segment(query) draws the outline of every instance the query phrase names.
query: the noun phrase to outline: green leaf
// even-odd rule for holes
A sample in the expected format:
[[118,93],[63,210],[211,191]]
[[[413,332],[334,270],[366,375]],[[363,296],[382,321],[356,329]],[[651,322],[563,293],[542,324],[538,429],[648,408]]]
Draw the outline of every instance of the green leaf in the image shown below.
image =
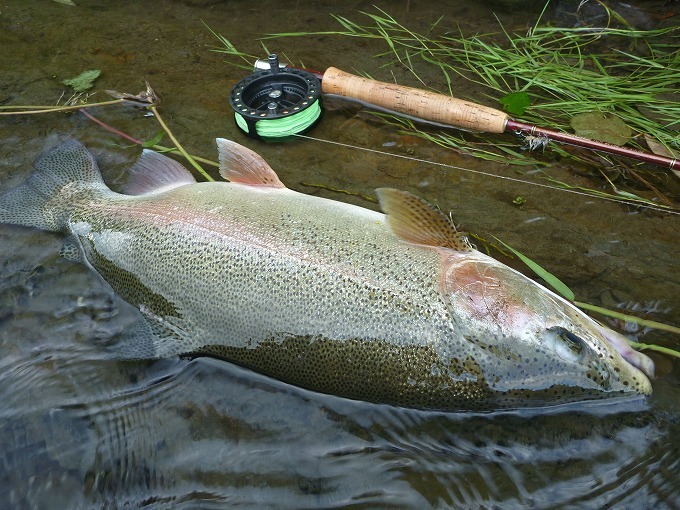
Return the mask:
[[62,82],[64,85],[72,87],[75,92],[83,92],[89,89],[93,86],[93,82],[98,78],[101,73],[101,70],[88,70],[73,78],[64,80]]
[[164,136],[165,134],[164,130],[160,130],[152,139],[145,141],[142,145],[143,148],[150,148],[158,144]]
[[539,265],[501,240],[496,238],[500,243],[514,254],[528,266],[533,271],[557,292],[569,301],[573,301],[575,298],[573,291],[565,284],[555,276],[550,273]]
[[574,115],[571,120],[570,123],[576,134],[579,136],[617,145],[623,145],[631,139],[632,135],[632,131],[628,125],[617,116],[609,114],[604,114],[600,112],[588,112]]
[[519,115],[523,115],[527,107],[529,107],[531,103],[528,93],[521,91],[523,92],[512,92],[502,97],[499,101],[506,111],[512,114]]

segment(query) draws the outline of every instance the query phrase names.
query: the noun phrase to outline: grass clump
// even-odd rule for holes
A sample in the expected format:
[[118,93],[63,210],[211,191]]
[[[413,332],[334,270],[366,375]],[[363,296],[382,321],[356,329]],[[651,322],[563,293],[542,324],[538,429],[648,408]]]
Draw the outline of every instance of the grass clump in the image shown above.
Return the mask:
[[[667,155],[680,153],[680,92],[680,26],[649,30],[635,29],[606,5],[599,2],[609,21],[604,27],[554,27],[542,22],[546,8],[534,24],[522,34],[508,32],[499,22],[499,32],[467,36],[459,29],[453,33],[442,26],[442,18],[436,21],[425,34],[413,31],[382,10],[372,13],[362,13],[369,23],[362,24],[340,16],[334,16],[342,28],[336,31],[308,33],[301,32],[273,34],[268,37],[327,35],[383,40],[388,50],[377,55],[384,60],[383,66],[403,65],[425,86],[422,69],[433,70],[442,77],[442,86],[433,90],[457,97],[456,84],[462,79],[478,85],[476,97],[464,97],[479,103],[482,95],[499,105],[510,105],[516,118],[545,127],[561,127],[566,130],[583,115],[595,113],[620,119],[633,136],[620,138],[621,143]],[[593,166],[622,168],[624,173],[637,164],[552,143],[549,151],[535,151],[536,140],[524,139],[525,147],[519,147],[515,139],[482,134],[429,130],[402,119],[387,118],[403,129],[458,152],[487,160],[522,165],[544,166],[551,163],[551,158],[572,158]]]

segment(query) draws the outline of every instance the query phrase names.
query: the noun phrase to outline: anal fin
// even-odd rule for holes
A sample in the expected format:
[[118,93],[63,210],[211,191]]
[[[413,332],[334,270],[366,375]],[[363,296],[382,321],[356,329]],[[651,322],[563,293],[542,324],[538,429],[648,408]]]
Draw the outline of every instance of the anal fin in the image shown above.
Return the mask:
[[186,353],[189,349],[185,348],[188,344],[186,332],[169,317],[164,318],[157,315],[141,304],[138,309],[139,313],[136,320],[124,331],[116,335],[107,346],[107,351],[116,358],[132,360],[139,359],[153,359],[166,358]]

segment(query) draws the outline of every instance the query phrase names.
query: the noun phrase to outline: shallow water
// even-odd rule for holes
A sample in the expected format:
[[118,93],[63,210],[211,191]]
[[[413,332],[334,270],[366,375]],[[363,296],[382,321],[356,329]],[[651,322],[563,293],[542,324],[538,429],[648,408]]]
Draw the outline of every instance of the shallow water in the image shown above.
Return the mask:
[[[680,409],[677,362],[655,356],[659,373],[651,399],[496,414],[429,413],[355,402],[300,390],[217,360],[205,359],[124,363],[107,360],[96,340],[120,332],[135,319],[134,312],[85,267],[59,258],[60,235],[0,225],[0,508],[322,508],[337,507],[394,508],[458,507],[463,508],[677,508],[680,504]],[[270,145],[244,138],[234,127],[227,101],[230,88],[248,72],[226,65],[222,56],[208,50],[217,44],[201,20],[250,54],[263,53],[256,38],[266,32],[338,29],[328,12],[360,19],[357,12],[378,4],[419,31],[444,14],[446,23],[472,31],[496,30],[494,11],[507,26],[522,27],[533,21],[541,3],[417,2],[246,2],[238,1],[78,2],[76,8],[45,0],[39,2],[7,1],[0,5],[0,104],[53,104],[64,90],[60,82],[90,68],[102,69],[93,100],[105,100],[104,89],[138,93],[147,78],[162,98],[161,114],[190,152],[215,159],[214,137],[235,139],[262,154],[290,188],[374,208],[368,201],[303,184],[312,183],[366,193],[384,185],[413,190],[452,213],[465,229],[485,237],[497,235],[560,276],[582,300],[611,307],[631,302],[658,309],[649,317],[677,325],[680,306],[679,224],[677,216],[632,212],[616,204],[309,140]],[[79,138],[96,154],[107,180],[115,184],[140,152],[78,114],[55,114],[0,118],[0,190],[27,177],[32,160],[59,135]],[[480,162],[408,138],[344,109],[328,111],[312,136],[498,174],[512,174],[512,169]],[[318,37],[267,42],[267,46],[318,69],[333,65],[349,71],[369,71],[377,78],[417,85],[403,68],[377,69],[371,56],[385,48],[354,40]],[[93,111],[99,118],[143,140],[159,131],[154,120],[137,111],[111,108]],[[593,187],[597,184],[558,164],[550,170],[557,179]],[[649,331],[639,339],[678,348],[677,338]],[[556,19],[569,19],[569,10],[557,10]],[[511,204],[517,195],[526,198],[524,207]],[[469,84],[460,83],[462,93],[475,94]]]

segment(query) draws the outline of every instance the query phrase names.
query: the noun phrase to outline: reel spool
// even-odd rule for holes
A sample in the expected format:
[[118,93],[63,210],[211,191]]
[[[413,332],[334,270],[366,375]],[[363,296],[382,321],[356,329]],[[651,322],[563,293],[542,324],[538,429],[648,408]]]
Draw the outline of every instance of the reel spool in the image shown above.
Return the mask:
[[279,140],[308,131],[318,123],[322,112],[320,103],[321,83],[314,74],[300,69],[290,68],[281,68],[276,53],[268,57],[269,69],[256,72],[240,81],[232,90],[230,96],[230,103],[235,112],[235,121],[239,129],[250,137],[266,140]]

